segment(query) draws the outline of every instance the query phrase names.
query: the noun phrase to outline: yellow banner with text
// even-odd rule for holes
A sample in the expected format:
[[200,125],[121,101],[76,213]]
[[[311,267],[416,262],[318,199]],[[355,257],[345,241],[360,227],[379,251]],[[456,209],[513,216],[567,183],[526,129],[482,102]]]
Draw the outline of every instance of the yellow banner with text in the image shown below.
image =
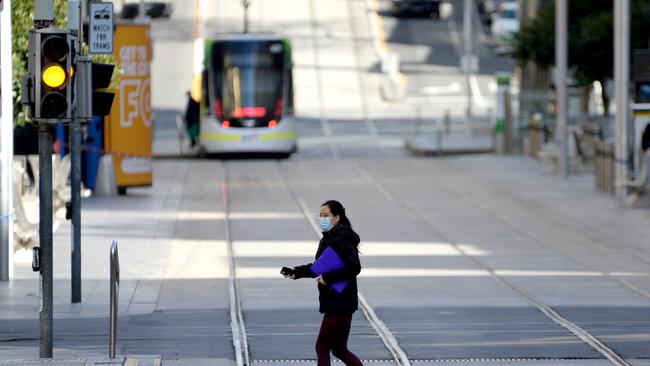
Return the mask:
[[113,156],[117,186],[121,188],[133,186],[149,186],[153,184],[152,153],[151,77],[150,68],[152,57],[152,42],[149,36],[150,28],[149,24],[117,24],[114,41],[114,55],[117,65],[121,70],[115,101],[110,114],[107,118],[105,126],[105,150]]

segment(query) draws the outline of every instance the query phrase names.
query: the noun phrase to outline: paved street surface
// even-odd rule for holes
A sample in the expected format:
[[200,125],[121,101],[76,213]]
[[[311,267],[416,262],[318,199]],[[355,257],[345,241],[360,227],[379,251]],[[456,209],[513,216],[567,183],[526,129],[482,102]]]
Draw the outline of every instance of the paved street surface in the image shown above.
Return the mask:
[[[105,353],[107,341],[108,289],[108,250],[111,240],[118,240],[122,273],[118,353],[128,355],[161,355],[164,363],[187,364],[233,359],[228,308],[228,268],[222,194],[228,194],[231,238],[234,247],[244,318],[251,356],[255,362],[314,359],[313,347],[319,323],[314,281],[291,281],[279,277],[279,267],[309,262],[318,240],[301,205],[315,213],[320,203],[334,197],[344,203],[356,230],[361,234],[363,268],[359,289],[411,360],[466,360],[467,364],[608,364],[602,355],[526,301],[520,292],[527,294],[591,334],[634,365],[647,365],[650,324],[650,294],[647,211],[622,209],[609,196],[594,192],[589,177],[575,177],[567,182],[542,173],[538,163],[526,158],[503,158],[485,155],[461,158],[264,161],[160,161],[155,164],[155,187],[130,190],[128,197],[84,199],[83,304],[69,305],[69,231],[65,225],[55,236],[55,357],[79,357]],[[27,262],[18,264],[17,281],[0,285],[1,359],[36,358],[38,346],[38,283]],[[364,359],[390,361],[391,357],[367,319],[357,311],[352,329],[351,348]]]
[[[54,237],[55,311],[54,332],[55,360],[86,360],[107,357],[109,245],[118,240],[121,274],[117,354],[147,360],[159,357],[166,366],[219,366],[235,364],[231,302],[239,300],[252,365],[315,365],[314,345],[320,322],[315,281],[282,279],[279,268],[311,262],[319,240],[313,217],[324,200],[340,199],[362,239],[359,289],[368,306],[354,316],[349,347],[368,364],[397,364],[381,337],[388,332],[412,364],[593,366],[626,364],[606,359],[606,354],[634,366],[650,366],[650,231],[648,210],[623,208],[610,196],[595,191],[592,174],[576,175],[567,180],[545,174],[540,163],[528,158],[481,154],[459,157],[415,158],[404,146],[405,138],[430,134],[447,109],[455,122],[465,113],[465,79],[458,69],[457,31],[460,27],[461,1],[449,1],[452,11],[443,21],[390,16],[387,1],[357,0],[253,0],[250,10],[252,31],[280,30],[291,38],[294,51],[299,152],[287,160],[236,160],[160,159],[154,161],[154,187],[128,189],[128,196],[84,198],[82,218],[83,291],[81,304],[70,305],[70,227],[65,221]],[[157,156],[179,156],[175,116],[182,111],[191,75],[194,8],[185,0],[175,0],[172,19],[153,21],[154,54],[152,99],[156,117],[154,151]],[[0,284],[0,365],[32,364],[14,361],[38,358],[39,282],[31,270],[29,254],[19,254],[15,281]],[[201,1],[202,26],[206,34],[241,30],[242,13],[238,1]],[[476,113],[486,115],[493,100],[492,73],[513,65],[481,47],[481,70],[472,85]],[[408,97],[399,103],[384,100],[380,91],[387,78],[379,71],[382,46],[401,55]],[[236,276],[239,298],[231,297],[230,272]],[[466,126],[454,126],[454,131],[466,132]]]

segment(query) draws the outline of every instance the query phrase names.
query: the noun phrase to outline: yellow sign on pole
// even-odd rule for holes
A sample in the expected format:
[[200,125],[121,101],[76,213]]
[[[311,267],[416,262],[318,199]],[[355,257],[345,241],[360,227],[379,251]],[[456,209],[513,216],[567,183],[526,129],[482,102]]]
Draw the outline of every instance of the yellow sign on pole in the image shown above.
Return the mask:
[[123,188],[135,186],[149,186],[153,184],[152,169],[152,124],[151,101],[151,81],[150,66],[152,58],[152,43],[149,36],[150,28],[149,24],[119,24],[116,28],[114,54],[117,64],[121,71],[114,104],[105,124],[105,144],[107,153],[112,154],[114,163],[117,186]]

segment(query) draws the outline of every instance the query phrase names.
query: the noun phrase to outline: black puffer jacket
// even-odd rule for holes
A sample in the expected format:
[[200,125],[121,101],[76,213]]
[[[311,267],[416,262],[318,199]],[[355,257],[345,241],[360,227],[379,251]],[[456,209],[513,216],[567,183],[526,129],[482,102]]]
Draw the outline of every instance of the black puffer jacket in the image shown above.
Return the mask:
[[[319,245],[315,258],[318,259],[327,247],[330,247],[337,253],[344,263],[344,268],[328,272],[322,275],[324,281],[328,284],[344,279],[351,280],[341,294],[327,285],[318,284],[320,309],[320,313],[352,313],[358,309],[357,284],[356,277],[361,272],[361,267],[357,248],[360,241],[359,236],[349,227],[339,223],[328,232],[323,232],[323,238],[320,240]],[[311,264],[295,267],[296,278],[314,278],[317,276],[310,270]]]

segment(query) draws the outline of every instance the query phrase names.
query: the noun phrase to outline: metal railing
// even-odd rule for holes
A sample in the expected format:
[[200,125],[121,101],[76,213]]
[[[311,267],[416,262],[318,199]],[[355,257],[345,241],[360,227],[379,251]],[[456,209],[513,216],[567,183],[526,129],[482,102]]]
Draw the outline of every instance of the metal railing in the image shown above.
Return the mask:
[[109,336],[109,358],[114,359],[115,357],[117,323],[118,307],[120,274],[117,241],[113,241],[110,250],[110,303]]

